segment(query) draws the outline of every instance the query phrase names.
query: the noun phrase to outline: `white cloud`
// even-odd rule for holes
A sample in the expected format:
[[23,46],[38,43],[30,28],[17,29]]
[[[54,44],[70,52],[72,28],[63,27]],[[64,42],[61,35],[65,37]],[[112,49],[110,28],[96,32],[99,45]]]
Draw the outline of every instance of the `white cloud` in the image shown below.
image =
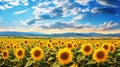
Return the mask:
[[34,2],[35,2],[35,0],[31,0]]
[[84,12],[89,12],[91,10],[88,8],[84,8],[86,9],[82,9],[81,12],[86,13]]
[[[89,23],[82,24],[78,23],[64,23],[67,24],[68,27],[66,28],[58,28],[44,29],[40,27],[41,24],[37,23],[31,26],[26,26],[26,25],[22,27],[7,28],[0,28],[0,31],[9,31],[7,30],[12,31],[16,31],[27,32],[31,32],[31,31],[35,32],[39,32],[48,34],[59,33],[64,33],[68,32],[79,33],[88,33],[92,32],[101,33],[107,34],[108,33],[119,33],[120,31],[120,29],[118,29],[110,30],[112,29],[108,30],[100,29],[100,25],[102,27],[106,26],[108,28],[112,27],[117,25],[119,23],[108,22],[110,23],[104,22],[104,23],[97,26],[92,25]],[[48,24],[45,25],[51,27],[50,26],[50,24],[46,25]],[[61,26],[64,27],[64,26],[65,25]],[[62,23],[64,24],[63,21]],[[46,24],[43,24],[44,25]]]
[[20,4],[20,0],[15,0],[13,1],[8,1],[9,4],[13,6],[18,6]]
[[101,11],[100,12],[98,7],[93,7],[95,8],[91,9],[91,12],[95,14],[96,13],[100,13]]
[[25,5],[23,6],[28,6],[29,5],[29,1],[27,0],[1,0],[0,2],[6,3],[1,6],[0,7],[1,10],[5,10],[9,8],[13,8],[14,6]]
[[102,5],[106,6],[115,7],[119,7],[115,5],[117,3],[113,0],[97,0],[95,1]]
[[100,4],[108,6],[109,5],[110,6],[108,2],[107,1],[99,0],[95,0]]
[[39,4],[33,7],[32,6],[33,10],[34,8],[33,15],[35,15],[35,19],[40,19],[40,17],[38,17],[42,14],[50,13],[54,8],[55,7],[49,7],[51,6],[48,7],[49,4],[51,4],[51,2],[42,2],[44,3],[39,3]]
[[71,12],[71,14],[75,15],[79,14],[77,13],[81,11],[81,8],[78,8],[76,7],[70,10]]
[[57,7],[61,7],[67,4],[68,5],[69,3],[70,5],[69,0],[53,0],[53,4],[57,5],[55,6]]
[[29,4],[28,0],[21,0],[21,2],[22,2],[24,6],[28,6]]
[[90,1],[91,0],[74,0],[81,5],[86,6],[87,6]]
[[119,23],[116,23],[111,21],[109,22],[105,22],[102,24],[98,26],[100,26],[99,29],[104,30],[112,28],[119,25]]
[[0,6],[0,10],[5,10],[9,8],[13,8],[14,7],[7,5],[9,4],[5,4],[2,6]]
[[78,20],[82,20],[84,16],[83,14],[79,14],[81,15],[76,15],[78,16],[74,17],[72,21],[75,22]]
[[81,8],[76,7],[72,9],[68,9],[67,7],[63,7],[62,11],[63,9],[63,16],[61,17],[67,17],[73,15],[77,15],[81,10]]
[[22,14],[30,10],[31,9],[25,9],[27,10],[23,10],[15,12],[13,13],[17,15]]
[[4,6],[0,6],[0,10],[5,10],[6,8]]
[[10,6],[7,4],[5,4],[4,7],[7,8],[12,8],[12,6]]

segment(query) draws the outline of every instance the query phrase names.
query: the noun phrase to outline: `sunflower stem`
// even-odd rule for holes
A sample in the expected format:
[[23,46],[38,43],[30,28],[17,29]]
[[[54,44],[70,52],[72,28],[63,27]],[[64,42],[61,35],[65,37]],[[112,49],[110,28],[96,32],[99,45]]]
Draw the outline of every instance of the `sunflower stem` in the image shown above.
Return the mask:
[[97,67],[100,67],[100,63],[97,63]]
[[83,64],[85,65],[85,61],[86,55],[84,59],[83,62],[84,60]]
[[6,67],[6,60],[4,58],[4,67]]
[[65,63],[63,66],[64,67],[66,67]]

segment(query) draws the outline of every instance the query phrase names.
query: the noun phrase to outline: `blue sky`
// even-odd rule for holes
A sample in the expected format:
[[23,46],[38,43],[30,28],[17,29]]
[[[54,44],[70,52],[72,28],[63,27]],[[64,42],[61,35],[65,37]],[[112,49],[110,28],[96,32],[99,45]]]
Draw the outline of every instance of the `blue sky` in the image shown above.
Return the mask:
[[30,32],[38,32],[50,34],[53,33],[64,33],[68,32],[81,33],[88,33],[92,32],[101,33],[119,33],[120,31],[120,0],[0,0],[0,31],[11,31]]

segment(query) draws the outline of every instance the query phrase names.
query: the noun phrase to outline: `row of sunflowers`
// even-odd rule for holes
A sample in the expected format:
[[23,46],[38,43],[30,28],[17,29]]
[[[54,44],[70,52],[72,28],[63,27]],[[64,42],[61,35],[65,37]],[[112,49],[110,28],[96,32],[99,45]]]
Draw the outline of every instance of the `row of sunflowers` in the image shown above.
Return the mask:
[[1,39],[0,42],[0,66],[9,67],[119,67],[120,65],[120,40],[89,40],[71,39]]

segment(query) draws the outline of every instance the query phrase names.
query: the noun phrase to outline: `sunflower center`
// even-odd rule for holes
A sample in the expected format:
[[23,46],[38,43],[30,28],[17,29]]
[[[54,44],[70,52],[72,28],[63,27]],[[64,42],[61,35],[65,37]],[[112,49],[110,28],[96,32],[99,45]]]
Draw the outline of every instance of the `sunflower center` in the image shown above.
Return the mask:
[[3,52],[3,56],[6,57],[7,56],[7,52]]
[[100,59],[101,59],[105,56],[103,51],[99,51],[97,54],[97,58]]
[[12,46],[12,42],[10,45]]
[[74,46],[75,47],[77,47],[76,43]]
[[27,42],[29,41],[25,41],[25,44],[29,43]]
[[86,45],[84,48],[85,52],[89,52],[90,50],[90,46]]
[[99,45],[100,44],[95,45],[98,47]]
[[42,43],[39,44],[42,45]]
[[103,49],[108,49],[108,46],[106,45],[102,46],[105,48]]
[[41,51],[39,50],[35,50],[34,55],[35,57],[39,57],[41,55]]
[[22,54],[22,50],[19,50],[18,53],[19,56],[23,55]]
[[51,47],[50,43],[49,45],[48,43],[48,47]]
[[68,59],[69,55],[67,52],[63,52],[60,57],[61,57],[62,60],[64,60]]
[[7,49],[11,48],[9,47],[11,46],[7,46]]
[[16,48],[16,46],[13,47]]
[[64,45],[64,42],[62,42],[62,45]]
[[70,44],[68,44],[68,48],[71,48],[73,46]]

